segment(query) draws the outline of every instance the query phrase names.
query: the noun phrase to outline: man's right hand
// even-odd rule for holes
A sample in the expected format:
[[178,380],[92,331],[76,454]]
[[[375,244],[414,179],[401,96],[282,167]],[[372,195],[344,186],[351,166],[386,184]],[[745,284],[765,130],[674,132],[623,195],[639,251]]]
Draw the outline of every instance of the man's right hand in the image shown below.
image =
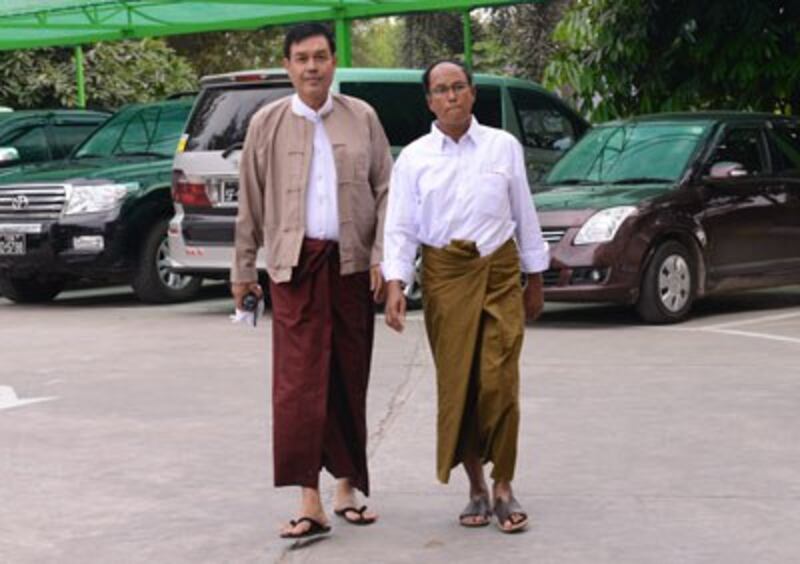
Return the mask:
[[402,332],[404,327],[406,310],[406,300],[399,280],[389,280],[386,285],[386,301],[384,310],[386,324],[391,328],[398,332]]
[[262,289],[258,282],[255,281],[251,282],[231,282],[231,290],[234,300],[236,309],[243,310],[243,298],[249,293],[254,294],[259,300],[263,299],[264,294]]

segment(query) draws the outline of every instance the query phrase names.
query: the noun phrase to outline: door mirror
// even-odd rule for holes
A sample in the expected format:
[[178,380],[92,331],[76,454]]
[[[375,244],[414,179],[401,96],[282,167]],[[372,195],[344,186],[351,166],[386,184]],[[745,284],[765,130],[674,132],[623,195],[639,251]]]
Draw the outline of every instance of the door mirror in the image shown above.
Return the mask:
[[0,166],[11,164],[15,162],[20,160],[20,156],[18,150],[13,147],[0,147]]
[[713,179],[720,179],[739,178],[747,176],[749,174],[742,164],[730,161],[716,162],[711,168],[708,176]]

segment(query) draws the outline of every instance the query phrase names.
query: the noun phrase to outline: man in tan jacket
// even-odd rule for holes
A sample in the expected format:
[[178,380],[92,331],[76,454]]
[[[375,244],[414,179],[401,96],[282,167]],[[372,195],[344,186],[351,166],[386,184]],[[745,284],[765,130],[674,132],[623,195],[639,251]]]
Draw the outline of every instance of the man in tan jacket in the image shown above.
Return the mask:
[[290,29],[284,41],[284,64],[297,93],[268,105],[253,115],[241,157],[239,205],[236,227],[235,254],[231,277],[232,292],[238,309],[247,293],[264,296],[257,280],[256,257],[259,247],[265,247],[273,316],[273,450],[276,487],[293,485],[302,487],[300,515],[284,527],[280,536],[295,539],[327,534],[331,529],[319,495],[319,473],[324,467],[338,480],[333,511],[351,524],[372,524],[378,516],[357,503],[355,489],[369,496],[366,450],[366,394],[370,368],[374,323],[374,302],[383,300],[383,280],[380,272],[385,208],[392,163],[388,142],[374,110],[363,101],[329,92],[336,65],[334,41],[329,30],[320,24],[303,24]]

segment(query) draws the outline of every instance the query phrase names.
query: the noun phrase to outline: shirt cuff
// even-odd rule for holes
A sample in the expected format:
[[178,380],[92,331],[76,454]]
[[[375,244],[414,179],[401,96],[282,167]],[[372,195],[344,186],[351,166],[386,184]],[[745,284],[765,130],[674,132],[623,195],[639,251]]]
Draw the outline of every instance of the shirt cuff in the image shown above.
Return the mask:
[[407,286],[413,284],[415,277],[415,267],[413,264],[409,265],[395,261],[384,261],[380,264],[385,281],[396,280],[400,280],[406,284]]
[[538,252],[521,253],[520,258],[523,271],[529,273],[537,273],[546,271],[549,268],[550,260],[549,250],[545,249],[545,250]]

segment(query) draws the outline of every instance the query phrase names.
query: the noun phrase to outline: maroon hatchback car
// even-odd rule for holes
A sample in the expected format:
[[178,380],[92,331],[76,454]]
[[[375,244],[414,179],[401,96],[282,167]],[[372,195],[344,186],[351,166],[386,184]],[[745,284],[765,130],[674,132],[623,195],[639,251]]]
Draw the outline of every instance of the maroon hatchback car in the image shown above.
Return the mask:
[[800,284],[800,122],[796,119],[767,114],[716,112],[650,115],[596,126],[558,162],[534,196],[544,233],[551,246],[552,262],[544,277],[548,301],[607,301],[634,305],[643,320],[654,323],[675,322],[686,318],[695,299],[717,292]]

